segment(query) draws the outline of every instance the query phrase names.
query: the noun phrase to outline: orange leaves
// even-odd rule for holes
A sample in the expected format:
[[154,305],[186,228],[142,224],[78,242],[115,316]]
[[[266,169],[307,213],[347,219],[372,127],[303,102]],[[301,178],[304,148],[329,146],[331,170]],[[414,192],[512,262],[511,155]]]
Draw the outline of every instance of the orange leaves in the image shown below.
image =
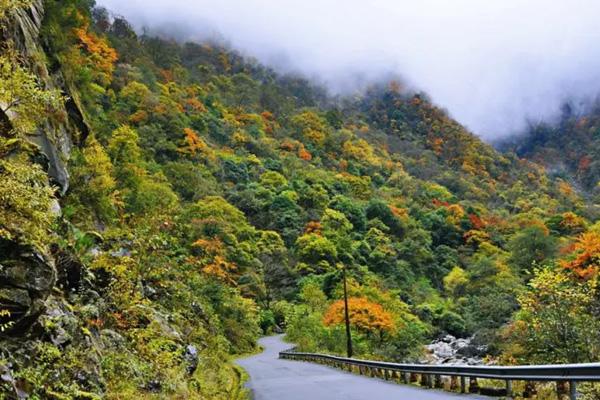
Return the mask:
[[129,117],[129,122],[133,124],[139,124],[144,122],[147,121],[148,117],[148,113],[146,111],[142,110],[138,110],[133,114]]
[[323,234],[322,233],[322,227],[321,222],[317,221],[311,221],[306,224],[304,232],[305,234],[309,234],[313,233],[319,235]]
[[576,242],[573,246],[573,254],[571,259],[560,262],[563,267],[572,271],[581,279],[589,279],[597,276],[600,269],[600,235],[595,232],[588,232],[579,236]]
[[264,122],[265,127],[265,131],[267,134],[271,134],[274,132],[276,125],[277,127],[277,122],[275,117],[271,112],[267,111],[264,111],[260,114]]
[[295,140],[285,140],[280,144],[280,148],[285,151],[291,152],[296,151],[299,158],[303,160],[308,161],[312,160],[312,156],[310,152],[308,152],[303,144]]
[[296,147],[297,142],[295,141],[285,140],[280,144],[280,148],[285,151],[294,151],[294,150]]
[[486,227],[488,225],[487,224],[482,218],[475,214],[471,213],[468,216],[470,222],[474,229],[480,230]]
[[221,254],[223,250],[223,244],[221,240],[217,238],[218,239],[203,239],[202,238],[193,243],[194,248],[195,247],[201,248],[210,255]]
[[217,255],[212,262],[206,265],[202,268],[202,272],[210,276],[213,276],[229,284],[235,284],[235,281],[232,275],[237,270],[237,266],[233,263],[228,262],[223,256]]
[[[350,297],[348,301],[349,316],[350,322],[356,329],[366,332],[378,331],[379,332],[391,332],[395,329],[391,314],[383,309],[381,305],[370,301],[362,297]],[[339,300],[330,305],[323,318],[323,323],[328,326],[342,324],[344,321],[344,304],[343,300]]]
[[390,204],[391,205],[388,205],[391,211],[394,216],[400,219],[405,219],[409,218],[408,209],[404,208],[400,208]]
[[108,43],[106,39],[98,37],[98,36],[88,30],[88,26],[85,25],[81,28],[75,29],[75,34],[81,43],[83,48],[89,52],[91,57],[92,63],[100,70],[109,76],[111,76],[114,69],[114,64],[118,58],[117,52]]
[[446,201],[443,201],[436,198],[434,198],[433,200],[432,198],[432,203],[436,208],[443,207],[447,207],[451,204]]
[[180,152],[188,154],[195,155],[200,152],[206,151],[207,147],[206,143],[202,140],[194,130],[190,128],[184,128],[185,141],[186,145],[184,148],[180,149]]
[[312,156],[310,152],[308,152],[302,144],[299,146],[298,153],[298,157],[302,159],[303,160],[308,161],[312,160]]
[[442,147],[444,143],[443,139],[439,137],[437,137],[430,140],[430,144],[432,149],[436,155],[440,156],[442,153]]
[[166,69],[161,69],[160,68],[159,73],[164,83],[165,82],[173,82],[174,80],[174,75],[172,70]]
[[202,272],[208,275],[216,278],[231,285],[235,285],[234,275],[238,269],[235,263],[227,261],[225,254],[225,248],[222,241],[217,238],[212,239],[199,239],[191,246],[202,249],[205,256],[203,261]]
[[185,99],[185,107],[189,109],[196,112],[203,113],[207,112],[207,110],[204,104],[196,98],[192,98]]
[[568,183],[564,181],[560,181],[558,185],[558,189],[561,194],[566,197],[570,197],[573,196],[574,192],[572,186]]

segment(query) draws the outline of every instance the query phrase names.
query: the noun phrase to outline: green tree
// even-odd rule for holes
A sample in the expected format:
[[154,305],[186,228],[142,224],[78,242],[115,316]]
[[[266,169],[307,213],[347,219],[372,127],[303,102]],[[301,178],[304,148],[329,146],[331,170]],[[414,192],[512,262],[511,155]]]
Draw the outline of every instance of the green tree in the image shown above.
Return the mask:
[[469,281],[468,275],[465,270],[457,266],[456,266],[443,278],[444,287],[447,293],[453,297],[457,298],[462,297],[465,293],[467,285]]
[[535,276],[530,282],[527,290],[519,299],[521,308],[513,325],[513,339],[521,344],[526,360],[541,363],[575,363],[596,361],[600,352],[600,339],[597,333],[600,329],[600,319],[596,311],[598,288],[596,281],[573,281],[565,271],[549,267],[535,272]]
[[556,239],[550,235],[548,231],[545,227],[535,226],[531,226],[517,233],[510,241],[508,247],[511,253],[509,262],[516,267],[519,271],[527,273],[532,271],[535,266],[540,266],[555,254],[556,250]]
[[[49,114],[57,110],[63,99],[58,90],[47,90],[40,85],[36,76],[17,64],[18,55],[10,50],[7,55],[0,55],[0,134],[4,135],[11,134],[31,134],[41,122],[45,120]],[[0,20],[2,11],[0,7]]]
[[18,158],[8,160],[0,159],[0,200],[0,238],[34,245],[40,248],[44,248],[48,242],[48,236],[50,232],[50,228],[55,216],[51,211],[53,199],[53,191],[48,182],[47,176],[39,166],[30,164],[23,156]]
[[312,233],[310,234],[306,234],[298,238],[296,244],[301,263],[298,267],[302,272],[317,273],[322,273],[330,270],[334,267],[338,254],[335,244],[333,243],[327,238],[317,234]]

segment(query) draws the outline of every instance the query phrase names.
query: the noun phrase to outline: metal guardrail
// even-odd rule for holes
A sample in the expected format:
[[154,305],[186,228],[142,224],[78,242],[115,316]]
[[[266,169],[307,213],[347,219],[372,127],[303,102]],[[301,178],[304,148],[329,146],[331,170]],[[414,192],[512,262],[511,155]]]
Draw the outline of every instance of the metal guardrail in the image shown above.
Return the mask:
[[[430,388],[445,388],[462,393],[479,393],[488,395],[505,396],[510,398],[514,395],[513,390],[513,381],[526,381],[523,397],[532,397],[536,394],[535,382],[545,382],[552,381],[556,382],[556,389],[559,400],[564,395],[568,394],[570,400],[575,400],[577,396],[577,382],[600,382],[600,363],[586,364],[553,365],[511,366],[469,366],[447,365],[403,364],[347,358],[321,354],[297,352],[292,350],[279,352],[279,358],[294,360],[314,362],[346,370],[353,373],[395,381],[403,383],[420,382],[422,386]],[[478,378],[482,379],[505,380],[505,389],[495,389],[479,387]],[[467,377],[470,381],[467,387]]]

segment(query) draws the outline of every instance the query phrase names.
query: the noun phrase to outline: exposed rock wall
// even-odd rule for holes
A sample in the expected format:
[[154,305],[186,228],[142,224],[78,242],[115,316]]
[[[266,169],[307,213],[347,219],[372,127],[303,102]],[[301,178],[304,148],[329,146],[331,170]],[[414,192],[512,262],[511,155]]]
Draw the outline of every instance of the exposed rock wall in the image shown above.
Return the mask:
[[[67,98],[61,111],[65,118],[60,122],[49,120],[26,138],[39,147],[47,160],[47,171],[50,181],[59,187],[60,194],[64,194],[69,188],[69,176],[67,164],[73,144],[83,143],[90,131],[79,103],[76,91],[71,89],[59,67],[54,71],[49,71],[46,55],[40,37],[40,31],[44,15],[44,0],[35,0],[29,8],[15,11],[8,21],[0,30],[0,42],[10,43],[21,57],[21,62],[25,63],[37,76],[41,84],[48,89],[59,89]],[[46,301],[56,283],[57,271],[52,256],[30,246],[16,241],[0,240],[0,310],[9,310],[10,316],[0,316],[0,322],[10,321],[12,325],[10,330],[4,334],[19,335],[29,328],[44,311]],[[0,117],[0,124],[10,125],[11,115],[2,113]]]
[[30,7],[15,12],[4,30],[0,32],[0,41],[10,42],[20,54],[33,72],[37,75],[42,85],[49,89],[59,89],[67,98],[60,112],[67,117],[62,122],[48,121],[30,136],[30,140],[38,145],[48,160],[48,174],[55,184],[59,186],[62,195],[68,190],[69,182],[69,174],[67,168],[67,163],[73,144],[82,143],[89,133],[89,128],[80,104],[77,92],[70,87],[60,68],[54,68],[50,72],[47,65],[47,58],[41,43],[40,32],[44,15],[44,5],[43,0],[35,0]]

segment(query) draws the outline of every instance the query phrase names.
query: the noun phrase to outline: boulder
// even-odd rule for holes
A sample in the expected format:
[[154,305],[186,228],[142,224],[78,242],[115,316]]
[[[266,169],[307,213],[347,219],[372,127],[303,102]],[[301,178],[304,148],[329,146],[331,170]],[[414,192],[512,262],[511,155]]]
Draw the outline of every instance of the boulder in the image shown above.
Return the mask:
[[12,241],[0,239],[0,310],[8,310],[8,315],[3,316],[1,322],[10,328],[3,332],[4,335],[15,335],[23,333],[33,324],[45,309],[44,301],[51,292],[56,280],[56,270],[52,260],[31,246],[17,243]]
[[473,343],[473,338],[457,338],[451,335],[446,335],[426,346],[428,353],[426,357],[421,361],[425,363],[434,364],[470,365],[480,365],[484,363],[482,357],[485,353],[487,349],[483,346],[478,346]]

